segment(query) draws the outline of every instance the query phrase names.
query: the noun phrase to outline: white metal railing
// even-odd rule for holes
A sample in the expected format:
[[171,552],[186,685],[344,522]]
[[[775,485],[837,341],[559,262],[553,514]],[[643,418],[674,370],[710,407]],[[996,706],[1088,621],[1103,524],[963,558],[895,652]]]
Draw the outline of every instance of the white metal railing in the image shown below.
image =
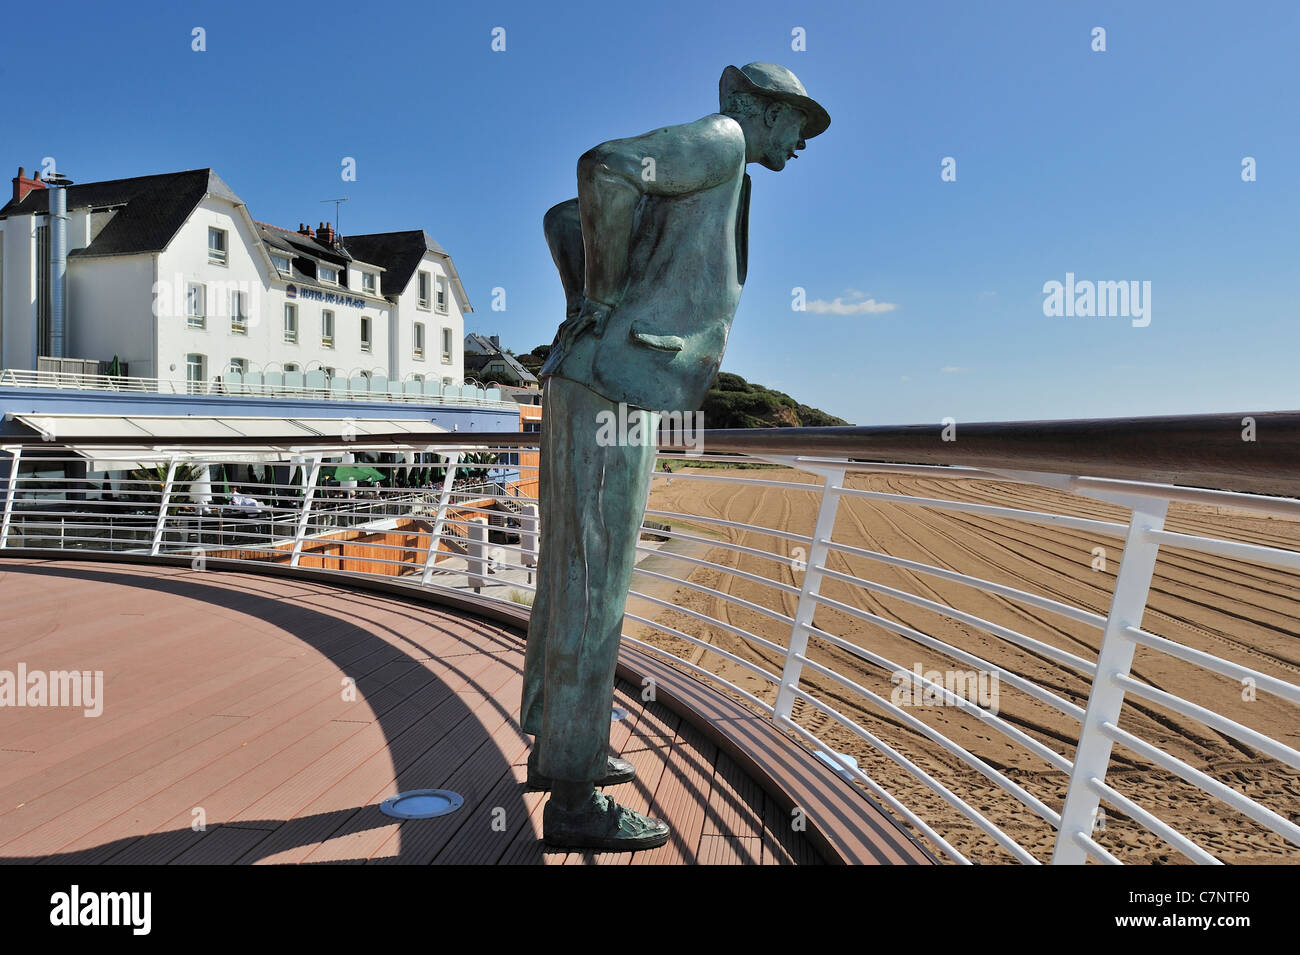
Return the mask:
[[502,396],[499,389],[469,384],[446,386],[437,381],[390,381],[379,376],[327,377],[323,371],[226,373],[201,382],[183,380],[14,369],[2,369],[0,373],[0,386],[145,394],[259,397],[398,403],[436,404],[515,408],[517,403]]
[[[1107,834],[1107,813],[1201,864],[1223,861],[1204,841],[1203,824],[1176,811],[1220,803],[1222,826],[1256,825],[1259,843],[1280,860],[1294,860],[1300,840],[1292,796],[1300,765],[1294,718],[1300,698],[1292,657],[1152,607],[1153,580],[1165,605],[1175,598],[1157,563],[1171,560],[1185,588],[1223,589],[1223,579],[1253,576],[1267,592],[1270,618],[1257,629],[1294,640],[1300,627],[1300,549],[1299,501],[1289,498],[1103,478],[780,455],[688,457],[664,452],[677,471],[657,472],[645,531],[664,541],[637,546],[653,562],[638,569],[623,639],[733,694],[829,760],[938,852],[959,864],[982,859],[1064,863],[1131,861],[1138,849]],[[4,482],[0,553],[84,551],[219,558],[250,567],[264,561],[407,578],[419,585],[474,588],[490,599],[517,599],[533,591],[539,528],[530,466],[492,467],[522,448],[444,444],[375,463],[389,485],[367,489],[325,479],[354,446],[265,453],[260,467],[242,452],[234,471],[200,447],[132,452],[119,473],[86,474],[87,457],[37,442],[5,446],[13,479]],[[1244,790],[1150,735],[1217,739],[1279,783]],[[807,526],[759,524],[752,504],[773,491],[787,501],[805,499]],[[1118,569],[1078,582],[1098,546],[1121,554]],[[1245,687],[1269,709],[1224,705],[1223,680]],[[947,558],[925,551],[920,534],[965,536]],[[1150,773],[1177,787],[1178,798],[1143,804]],[[1271,520],[1268,526],[1202,520],[1207,507]],[[1141,674],[1184,667],[1184,696]],[[917,515],[914,537],[900,536],[902,514]],[[969,680],[996,685],[999,698],[989,702]],[[771,470],[720,470],[728,463],[763,464]],[[349,553],[348,540],[363,537],[368,556]],[[256,505],[231,501],[235,485]],[[750,502],[720,512],[719,500]],[[1070,729],[1052,730],[1045,713]]]

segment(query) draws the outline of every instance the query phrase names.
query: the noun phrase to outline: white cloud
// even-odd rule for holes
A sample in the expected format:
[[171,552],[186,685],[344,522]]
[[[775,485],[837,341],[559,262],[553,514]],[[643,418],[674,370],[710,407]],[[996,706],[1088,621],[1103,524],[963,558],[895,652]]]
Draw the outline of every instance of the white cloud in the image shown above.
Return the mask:
[[846,289],[842,295],[829,302],[822,299],[807,301],[805,307],[807,311],[819,314],[854,315],[887,313],[899,307],[894,303],[878,302],[873,298],[868,298],[865,292],[855,289]]
[[969,370],[967,367],[950,365],[940,369],[941,373],[950,374],[963,372]]

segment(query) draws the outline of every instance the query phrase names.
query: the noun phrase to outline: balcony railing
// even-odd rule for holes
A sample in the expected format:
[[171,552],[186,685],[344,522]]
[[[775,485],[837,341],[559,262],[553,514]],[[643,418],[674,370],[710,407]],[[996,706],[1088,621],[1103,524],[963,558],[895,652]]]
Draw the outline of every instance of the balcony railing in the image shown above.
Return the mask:
[[[656,472],[623,639],[722,689],[810,747],[932,849],[955,862],[1295,861],[1300,840],[1297,822],[1300,586],[1300,415],[1256,415],[1247,441],[1240,416],[966,426],[950,442],[940,427],[703,432],[703,457],[661,444],[673,473]],[[83,454],[37,442],[5,447],[19,477],[5,485],[0,557],[100,553],[189,560],[195,568],[315,567],[351,576],[406,577],[414,586],[473,588],[490,598],[530,601],[539,538],[529,435],[484,434],[467,446],[462,435],[367,436],[365,446],[279,447],[264,437],[203,447],[183,439],[128,453],[110,439],[65,439]],[[321,469],[367,449],[405,455],[385,488],[325,487]],[[205,463],[262,459],[266,479],[238,484],[258,501],[256,511],[236,509]],[[88,459],[106,468],[105,454],[128,455],[121,469],[160,466],[156,477],[85,473]]]
[[498,389],[466,385],[443,386],[438,380],[395,382],[373,376],[329,377],[322,371],[296,372],[229,372],[198,383],[179,380],[48,371],[0,369],[0,386],[145,394],[195,394],[397,403],[442,404],[515,408],[517,403],[503,397]]

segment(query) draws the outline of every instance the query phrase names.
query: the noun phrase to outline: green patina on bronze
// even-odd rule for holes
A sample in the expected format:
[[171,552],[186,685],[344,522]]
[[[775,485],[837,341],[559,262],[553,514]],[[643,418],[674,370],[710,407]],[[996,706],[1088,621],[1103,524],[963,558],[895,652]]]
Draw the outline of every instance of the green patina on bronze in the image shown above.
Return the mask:
[[[746,274],[750,161],[779,172],[830,120],[790,71],[770,63],[726,68],[720,82],[720,112],[692,122],[600,144],[578,160],[578,196],[547,211],[543,227],[566,293],[566,316],[539,376],[545,383],[541,444],[539,570],[527,645],[522,710],[523,729],[537,738],[529,767],[530,784],[553,790],[544,812],[544,839],[560,846],[635,849],[664,844],[669,829],[594,792],[597,781],[626,778],[627,770],[609,763],[608,743],[614,674],[625,606],[654,462],[656,426],[660,413],[698,410],[721,361]],[[646,442],[612,447],[597,441],[602,415],[640,417]]]

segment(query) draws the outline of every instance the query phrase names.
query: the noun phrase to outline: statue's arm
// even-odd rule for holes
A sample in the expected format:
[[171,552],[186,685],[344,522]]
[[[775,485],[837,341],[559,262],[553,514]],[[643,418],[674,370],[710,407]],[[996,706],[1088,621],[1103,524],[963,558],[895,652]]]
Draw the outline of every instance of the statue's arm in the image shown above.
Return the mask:
[[744,161],[744,137],[739,125],[727,117],[716,115],[688,124],[660,129],[640,136],[603,143],[584,154],[578,162],[578,188],[585,263],[585,296],[591,304],[615,307],[625,276],[636,208],[643,195],[675,196],[712,188],[736,176]]

